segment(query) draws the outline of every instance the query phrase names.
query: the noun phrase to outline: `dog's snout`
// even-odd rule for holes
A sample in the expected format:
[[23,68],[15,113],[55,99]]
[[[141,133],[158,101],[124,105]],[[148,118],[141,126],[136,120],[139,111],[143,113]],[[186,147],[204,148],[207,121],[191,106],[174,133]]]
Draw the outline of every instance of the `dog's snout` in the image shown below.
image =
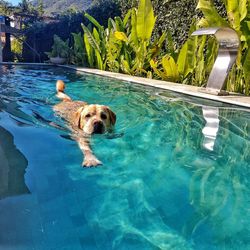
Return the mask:
[[102,122],[100,121],[95,121],[94,124],[94,131],[93,132],[97,134],[100,134],[104,132],[104,127]]

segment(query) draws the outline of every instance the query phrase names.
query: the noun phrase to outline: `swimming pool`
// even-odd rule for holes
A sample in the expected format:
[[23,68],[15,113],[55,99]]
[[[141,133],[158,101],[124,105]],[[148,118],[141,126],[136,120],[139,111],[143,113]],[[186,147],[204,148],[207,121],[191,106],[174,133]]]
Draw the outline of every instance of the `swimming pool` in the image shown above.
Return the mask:
[[[190,98],[162,90],[131,84],[93,75],[79,74],[58,68],[35,68],[1,66],[0,98],[0,249],[210,249],[250,249],[250,243],[250,113],[232,106],[208,101]],[[88,102],[109,105],[117,116],[116,130],[114,136],[96,135],[93,139],[93,149],[98,158],[104,163],[102,167],[86,169],[81,167],[82,155],[76,143],[71,140],[62,120],[54,115],[51,107],[59,101],[54,97],[56,79],[65,80],[67,87],[67,93],[75,99],[81,99]],[[50,120],[58,124],[58,129],[49,125]]]

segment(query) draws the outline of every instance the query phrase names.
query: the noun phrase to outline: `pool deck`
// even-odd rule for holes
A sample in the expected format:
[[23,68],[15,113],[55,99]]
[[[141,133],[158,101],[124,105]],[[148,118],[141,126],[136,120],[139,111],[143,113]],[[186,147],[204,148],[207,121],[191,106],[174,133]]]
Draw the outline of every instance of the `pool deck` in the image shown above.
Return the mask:
[[138,84],[154,87],[179,93],[187,95],[211,100],[239,106],[250,109],[250,96],[246,96],[235,93],[231,93],[226,96],[220,96],[209,93],[204,93],[204,88],[195,86],[170,82],[139,77],[132,76],[124,74],[111,72],[88,68],[78,67],[70,65],[58,65],[39,63],[1,63],[4,65],[18,65],[41,66],[55,66],[77,71],[80,72],[98,75],[107,77]]

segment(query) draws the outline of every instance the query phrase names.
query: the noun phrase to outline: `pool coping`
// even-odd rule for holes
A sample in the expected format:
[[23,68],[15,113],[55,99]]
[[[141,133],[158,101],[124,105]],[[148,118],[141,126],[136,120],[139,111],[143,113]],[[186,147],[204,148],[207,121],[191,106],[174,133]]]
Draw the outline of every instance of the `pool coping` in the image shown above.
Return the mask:
[[200,87],[183,84],[170,82],[166,81],[152,79],[134,76],[118,73],[89,68],[79,67],[71,65],[57,65],[49,63],[11,63],[3,62],[2,65],[17,65],[40,66],[48,66],[59,67],[76,71],[91,74],[117,79],[123,81],[149,86],[165,90],[167,90],[195,97],[202,98],[210,100],[234,105],[239,106],[250,109],[250,96],[246,96],[236,93],[231,93],[226,96],[219,96],[207,93],[204,92],[204,88]]

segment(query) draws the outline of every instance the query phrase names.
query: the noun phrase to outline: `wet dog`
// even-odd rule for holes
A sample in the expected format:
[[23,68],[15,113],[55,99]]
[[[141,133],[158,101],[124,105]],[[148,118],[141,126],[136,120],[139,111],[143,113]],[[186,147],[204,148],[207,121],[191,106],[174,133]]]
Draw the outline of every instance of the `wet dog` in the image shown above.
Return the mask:
[[66,121],[68,126],[72,133],[72,137],[77,141],[80,148],[84,155],[82,166],[89,167],[103,164],[96,157],[91,149],[90,145],[90,141],[91,135],[96,134],[102,134],[107,132],[111,132],[116,121],[116,116],[114,112],[107,106],[95,104],[88,104],[82,101],[73,101],[65,92],[65,85],[62,80],[58,80],[56,84],[57,97],[63,101],[56,105],[55,105],[53,109],[56,113]]

